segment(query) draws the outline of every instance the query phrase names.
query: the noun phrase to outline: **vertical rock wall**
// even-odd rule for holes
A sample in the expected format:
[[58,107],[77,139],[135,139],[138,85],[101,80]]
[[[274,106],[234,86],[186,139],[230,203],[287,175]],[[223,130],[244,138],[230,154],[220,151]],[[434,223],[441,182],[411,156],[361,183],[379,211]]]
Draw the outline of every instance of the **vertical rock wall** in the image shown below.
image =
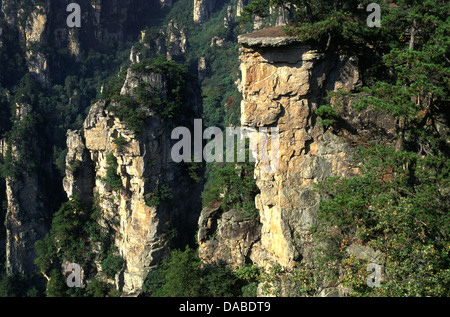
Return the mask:
[[252,248],[252,261],[262,267],[278,264],[288,268],[293,268],[300,262],[308,262],[312,257],[312,241],[310,227],[316,223],[319,203],[319,197],[314,191],[314,184],[323,182],[329,175],[351,175],[358,172],[356,166],[352,165],[351,158],[354,148],[353,143],[367,141],[371,134],[369,121],[385,124],[386,131],[392,130],[394,125],[384,118],[367,118],[364,113],[354,115],[350,107],[346,111],[349,125],[356,128],[337,134],[325,129],[317,120],[315,112],[322,103],[327,91],[332,91],[340,88],[351,92],[360,82],[360,72],[357,58],[322,52],[310,46],[298,43],[295,39],[285,35],[281,28],[275,27],[240,36],[241,50],[242,91],[243,95],[241,120],[242,126],[253,127],[279,127],[279,169],[274,173],[264,173],[261,168],[263,163],[257,161],[255,169],[257,184],[261,192],[256,198],[256,205],[259,210],[262,225],[260,242]]
[[194,0],[194,13],[193,11],[194,18],[194,22],[201,24],[205,22],[209,19],[210,13],[214,10],[217,0]]
[[[125,267],[116,277],[117,287],[127,293],[139,293],[149,270],[161,260],[162,256],[175,246],[183,248],[193,238],[201,206],[200,199],[201,186],[189,177],[186,166],[172,162],[170,156],[173,143],[171,136],[173,122],[149,113],[140,135],[128,129],[113,112],[107,110],[104,101],[99,101],[91,107],[82,131],[69,131],[67,141],[69,151],[66,159],[67,171],[64,186],[68,196],[78,195],[85,201],[95,199],[101,213],[100,225],[113,236],[114,243],[125,262]],[[136,81],[146,81],[159,90],[167,85],[165,77],[160,74],[141,75],[133,74],[130,71],[122,89],[122,94],[130,93],[134,85],[130,78]],[[114,190],[104,180],[108,166],[106,157],[112,153],[117,160],[117,171],[122,183],[122,189]],[[162,187],[168,189],[170,197],[161,201],[159,205],[152,205],[147,203],[153,195],[158,195]],[[194,98],[185,105],[193,110],[201,109]],[[124,145],[119,146],[113,141],[120,137],[124,139]],[[70,166],[78,166],[75,174]]]

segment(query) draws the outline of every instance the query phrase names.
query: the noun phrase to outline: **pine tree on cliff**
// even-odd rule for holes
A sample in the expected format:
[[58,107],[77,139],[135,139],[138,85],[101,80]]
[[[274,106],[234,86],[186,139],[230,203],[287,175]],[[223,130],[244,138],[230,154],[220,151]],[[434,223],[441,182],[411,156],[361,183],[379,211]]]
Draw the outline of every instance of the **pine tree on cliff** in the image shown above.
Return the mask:
[[[247,19],[253,15],[266,16],[270,6],[287,8],[294,16],[291,25],[285,27],[286,32],[299,37],[301,41],[333,53],[357,55],[363,70],[363,84],[358,91],[347,93],[333,93],[334,100],[344,96],[352,98],[354,109],[388,113],[396,119],[396,141],[392,146],[368,144],[361,148],[355,162],[361,171],[360,175],[348,178],[331,178],[318,189],[330,199],[323,199],[320,206],[320,218],[326,229],[333,225],[337,230],[331,235],[321,229],[316,232],[336,246],[335,251],[325,250],[326,256],[317,260],[318,267],[327,269],[327,275],[333,276],[329,263],[339,263],[341,271],[334,276],[342,285],[351,287],[352,296],[449,296],[450,260],[449,173],[450,169],[448,116],[450,59],[450,5],[448,1],[426,0],[379,1],[381,12],[381,27],[369,27],[367,21],[369,1],[255,0],[245,9]],[[384,263],[384,276],[380,287],[371,288],[363,283],[366,263],[348,256],[343,250],[352,243],[367,245],[381,251]],[[317,113],[332,131],[339,128],[339,103],[328,104],[325,99]]]

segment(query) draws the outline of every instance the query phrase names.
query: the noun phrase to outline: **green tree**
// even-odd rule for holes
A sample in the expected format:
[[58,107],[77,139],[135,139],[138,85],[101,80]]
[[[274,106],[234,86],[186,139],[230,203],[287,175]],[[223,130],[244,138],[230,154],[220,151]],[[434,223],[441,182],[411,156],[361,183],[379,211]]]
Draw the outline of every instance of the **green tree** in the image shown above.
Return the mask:
[[[320,218],[325,224],[334,226],[339,230],[327,235],[330,242],[335,245],[334,259],[340,261],[345,269],[339,279],[345,284],[352,287],[352,294],[358,296],[368,295],[389,296],[448,296],[448,288],[450,281],[449,257],[450,245],[449,241],[450,227],[448,195],[449,182],[450,160],[442,155],[422,157],[418,157],[416,153],[395,150],[388,147],[374,146],[361,151],[359,159],[363,163],[361,167],[362,175],[349,178],[333,178],[321,186],[321,190],[329,195],[332,199],[322,201],[320,207]],[[352,243],[367,245],[382,252],[384,261],[384,279],[381,287],[372,289],[361,283],[366,277],[365,268],[368,263],[350,257],[344,252],[345,248]]]
[[206,266],[202,271],[202,296],[213,297],[233,297],[240,296],[242,293],[243,282],[237,277],[231,269],[225,267],[217,266]]
[[101,267],[102,267],[102,271],[107,277],[112,278],[123,268],[124,262],[123,258],[119,255],[115,254],[111,251],[107,256],[102,262]]
[[171,253],[170,260],[163,263],[161,274],[164,276],[162,287],[153,293],[153,296],[172,297],[198,297],[201,293],[201,269],[200,271],[201,262],[196,251],[187,246],[184,251],[174,250]]
[[67,286],[64,277],[59,270],[55,269],[53,269],[50,273],[46,291],[46,296],[49,297],[63,297],[67,296],[68,287]]
[[100,281],[96,279],[91,279],[93,280],[90,280],[86,287],[86,292],[89,296],[94,297],[107,297],[109,293],[109,289],[108,284],[102,281]]
[[77,197],[71,197],[71,199],[63,204],[59,210],[54,215],[52,221],[51,229],[44,239],[36,242],[35,247],[38,256],[35,261],[42,273],[46,275],[50,274],[51,270],[59,268],[64,261],[74,262],[80,264],[87,270],[89,264],[92,260],[92,243],[98,240],[97,238],[99,230],[96,221],[94,213],[90,212],[88,207],[84,206]]
[[149,206],[154,207],[158,207],[161,203],[161,202],[169,200],[172,198],[172,194],[171,190],[167,184],[163,183],[159,188],[155,190],[156,191],[145,196],[146,200],[146,205]]
[[0,297],[16,297],[18,296],[18,292],[17,288],[14,284],[14,281],[12,277],[11,277],[6,274],[2,274],[0,277]]
[[106,173],[106,177],[102,178],[102,181],[111,186],[112,189],[116,191],[121,189],[122,187],[122,182],[121,177],[117,174],[117,170],[118,166],[117,159],[112,152],[111,152],[107,154],[106,159],[107,168]]
[[162,295],[159,295],[160,294],[160,290],[164,284],[164,273],[162,268],[161,265],[158,265],[150,271],[147,276],[142,288],[143,292],[146,296],[153,297],[157,297]]
[[254,278],[250,277],[244,273],[237,274],[228,268],[220,266],[203,266],[198,256],[197,250],[191,249],[188,245],[184,251],[178,250],[173,250],[168,258],[165,260],[154,269],[150,271],[143,286],[143,290],[146,296],[159,297],[220,297],[241,296],[243,287],[249,284],[249,281],[254,282]]

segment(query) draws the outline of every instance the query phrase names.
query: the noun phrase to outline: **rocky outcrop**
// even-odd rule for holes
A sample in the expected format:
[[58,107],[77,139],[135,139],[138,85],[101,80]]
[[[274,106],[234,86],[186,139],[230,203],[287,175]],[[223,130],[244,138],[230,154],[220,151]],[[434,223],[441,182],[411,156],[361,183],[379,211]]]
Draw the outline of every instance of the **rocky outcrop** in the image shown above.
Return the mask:
[[[39,5],[33,7],[27,20],[24,29],[19,24],[20,33],[25,35],[26,55],[29,72],[35,76],[42,84],[49,84],[49,76],[48,61],[46,55],[35,48],[36,46],[41,45],[46,42],[46,30],[48,22],[48,3],[46,3],[47,7]],[[25,15],[25,9],[21,8],[18,12],[19,15]]]
[[86,147],[81,131],[68,130],[66,140],[68,152],[66,156],[66,169],[65,176],[63,180],[63,187],[68,197],[73,197],[78,196],[83,203],[87,206],[91,205],[92,201],[92,191],[95,183],[94,162],[91,160],[89,151]]
[[234,209],[224,212],[219,204],[214,206],[203,208],[198,222],[199,228],[197,239],[199,246],[199,255],[204,265],[225,265],[229,267],[239,267],[251,262],[251,254],[254,244],[260,240],[261,236],[261,225],[258,219],[244,217],[242,211]]
[[130,57],[129,57],[131,64],[138,63],[142,60],[142,54],[134,47],[136,46],[132,46],[131,50],[130,51]]
[[80,59],[81,49],[81,45],[79,37],[79,35],[74,28],[68,31],[68,41],[67,39],[68,44],[67,45],[71,53],[75,58],[78,62]]
[[226,28],[230,28],[232,23],[233,15],[233,11],[231,5],[227,7],[227,12],[225,17],[224,18],[224,27]]
[[[5,220],[6,232],[6,267],[8,275],[31,276],[37,271],[34,262],[36,255],[34,243],[44,238],[49,228],[48,201],[54,199],[51,194],[53,188],[47,182],[52,176],[51,162],[45,154],[45,149],[39,146],[39,134],[33,120],[32,107],[26,103],[17,103],[15,116],[16,124],[26,131],[27,135],[9,139],[8,144],[3,140],[2,153],[8,165],[9,174],[6,178],[6,187],[7,209]],[[43,173],[37,173],[35,169],[38,165]]]
[[284,7],[274,8],[270,7],[270,15],[276,17],[275,24],[275,26],[284,26],[288,24],[291,19],[291,15],[288,9],[288,8],[292,6],[292,7],[295,5],[289,4],[285,4]]
[[248,0],[237,0],[236,11],[236,16],[240,17],[242,12],[244,8],[248,3]]
[[225,48],[226,46],[226,40],[225,38],[221,38],[217,36],[214,36],[211,40],[210,48],[216,46],[221,48]]
[[317,223],[317,215],[320,196],[314,191],[314,184],[322,182],[331,175],[352,175],[357,173],[357,167],[353,165],[351,158],[354,151],[354,144],[374,140],[378,142],[390,140],[395,124],[385,116],[374,117],[364,113],[355,114],[349,105],[352,100],[339,100],[346,123],[339,133],[325,129],[318,121],[315,112],[320,105],[327,91],[341,89],[352,91],[359,84],[361,75],[356,57],[342,56],[318,50],[310,46],[299,43],[295,38],[284,35],[281,28],[269,28],[239,37],[241,48],[242,91],[243,99],[241,106],[241,124],[247,127],[279,127],[279,167],[274,173],[264,173],[262,168],[265,163],[257,161],[255,168],[255,175],[260,192],[256,199],[256,206],[260,212],[261,230],[261,239],[252,247],[251,260],[258,265],[266,268],[276,264],[293,269],[299,262],[306,263],[312,259],[312,242],[310,227]]
[[[177,23],[170,19],[165,29],[160,29],[157,34],[153,34],[145,30],[141,31],[140,42],[153,53],[165,56],[167,60],[172,60],[176,57],[185,54],[188,48],[187,28],[179,27]],[[132,49],[130,59],[133,63],[137,61],[142,53]]]
[[66,20],[70,13],[66,9],[71,0],[54,1],[44,0],[37,3],[23,0],[2,0],[1,5],[2,12],[5,20],[11,28],[17,28],[24,45],[30,73],[34,74],[42,83],[49,84],[51,69],[60,67],[52,64],[53,62],[44,47],[50,43],[56,49],[67,48],[78,60],[82,49],[89,49],[112,43],[116,43],[125,39],[129,36],[137,35],[136,30],[142,29],[147,20],[149,12],[159,10],[161,6],[171,5],[172,1],[152,0],[132,0],[103,2],[95,0],[80,0],[75,3],[80,5],[81,13],[81,28],[68,28]]
[[[59,68],[58,62],[48,52],[49,47],[56,50],[66,48],[78,59],[82,49],[90,49],[109,42],[119,41],[135,33],[139,25],[146,22],[145,15],[152,10],[160,8],[159,0],[141,0],[111,1],[103,6],[103,1],[91,0],[81,0],[76,2],[81,5],[82,27],[75,29],[69,28],[66,23],[66,19],[69,14],[66,9],[71,0],[49,1],[2,0],[0,4],[1,8],[0,17],[6,24],[7,32],[18,33],[18,46],[23,50],[29,72],[44,85],[50,84],[52,80],[52,71]],[[34,243],[43,238],[48,231],[51,213],[59,208],[61,191],[59,182],[55,181],[52,152],[52,145],[48,144],[44,135],[48,129],[39,126],[39,132],[33,125],[32,110],[27,102],[17,104],[16,125],[27,124],[23,129],[26,133],[17,138],[8,140],[9,147],[2,141],[2,156],[10,155],[13,162],[10,173],[17,169],[20,177],[6,177],[7,205],[8,205],[5,223],[7,228],[6,240],[7,268],[9,274],[32,275],[36,267],[33,262],[35,258]],[[68,170],[65,188],[70,195],[77,193],[90,201],[85,194],[92,183],[94,161],[85,160],[90,154],[83,144],[83,133],[71,131],[68,141],[74,160]],[[21,168],[13,165],[19,163]],[[83,162],[79,167],[77,162]]]
[[194,22],[201,24],[205,22],[209,19],[210,15],[210,13],[214,10],[216,3],[217,0],[194,0],[194,10],[193,14],[194,18]]
[[168,24],[168,26],[165,33],[167,38],[168,44],[166,55],[168,60],[172,60],[174,56],[179,56],[177,55],[185,54],[187,49],[187,42],[186,29],[178,27],[177,23],[171,20]]
[[205,78],[207,74],[207,65],[206,60],[204,56],[201,56],[198,62],[198,68],[197,66],[198,72],[197,71],[198,76],[198,80],[200,84]]
[[20,181],[16,181],[9,178],[6,179],[6,192],[8,204],[6,218],[6,263],[7,273],[11,275],[18,275],[22,276],[31,275],[37,271],[33,261],[36,259],[35,242],[43,239],[48,231],[48,225],[46,222],[48,216],[42,202],[39,201],[38,196],[40,192],[39,180],[36,175],[25,175]]
[[167,55],[166,38],[165,31],[161,29],[157,35],[152,36],[146,31],[141,31],[140,43],[144,45],[147,48],[159,55]]
[[[82,46],[90,48],[95,46],[124,40],[128,36],[137,34],[136,30],[142,29],[148,17],[149,12],[153,12],[166,4],[170,5],[171,1],[151,0],[133,0],[111,1],[106,2],[102,1],[88,0],[82,0],[77,2],[80,5],[82,13],[82,26],[79,30],[80,34],[80,39]],[[72,1],[60,1],[62,2],[53,4],[53,13],[65,12],[67,5]],[[60,14],[60,17],[55,17],[55,28],[59,25],[65,25],[65,21],[67,14]],[[67,38],[68,27],[64,30],[58,28],[64,38]]]
[[[125,263],[124,269],[116,275],[116,287],[126,293],[138,293],[148,273],[173,246],[185,246],[193,237],[200,209],[200,184],[191,179],[184,165],[175,163],[171,160],[171,149],[174,142],[170,139],[173,122],[150,113],[144,123],[140,134],[130,130],[115,114],[106,107],[105,101],[101,100],[92,106],[81,131],[69,131],[67,139],[68,151],[66,162],[67,168],[67,175],[64,181],[64,187],[68,195],[78,195],[86,200],[96,198],[101,215],[99,224],[110,233],[112,239]],[[167,84],[167,78],[162,74],[154,73],[139,75],[128,70],[128,75],[120,94],[131,94],[134,87],[140,82],[144,81],[159,91],[163,91]],[[113,189],[105,179],[109,167],[107,158],[112,154],[117,162],[116,172],[122,184],[122,189]],[[185,101],[185,106],[197,111],[196,98]]]

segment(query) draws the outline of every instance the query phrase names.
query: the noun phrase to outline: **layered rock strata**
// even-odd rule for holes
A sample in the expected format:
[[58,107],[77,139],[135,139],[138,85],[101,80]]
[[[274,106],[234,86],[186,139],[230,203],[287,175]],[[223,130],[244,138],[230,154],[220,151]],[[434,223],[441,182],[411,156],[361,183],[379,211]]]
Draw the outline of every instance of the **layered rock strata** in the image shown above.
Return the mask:
[[[172,146],[174,142],[171,138],[171,128],[174,123],[149,112],[140,135],[128,129],[126,123],[121,121],[114,113],[106,108],[105,101],[100,100],[92,106],[81,131],[69,131],[67,139],[68,152],[66,160],[67,170],[64,186],[68,196],[77,195],[85,201],[95,200],[101,212],[100,225],[112,235],[114,243],[125,262],[124,269],[116,275],[116,287],[126,293],[138,293],[150,269],[160,261],[163,255],[169,251],[171,247],[184,247],[193,237],[200,210],[200,185],[190,178],[185,165],[174,163],[170,158]],[[130,71],[120,94],[130,94],[135,85],[143,81],[151,84],[153,88],[160,90],[167,85],[165,76],[157,73],[145,75],[131,74]],[[112,154],[117,161],[117,172],[123,187],[119,190],[114,190],[105,180],[108,168],[107,156]],[[195,98],[186,102],[185,106],[195,110],[197,106]],[[119,138],[123,140],[121,144],[114,141]],[[155,200],[159,203],[148,203]]]
[[[66,19],[70,12],[65,11],[71,0],[49,1],[2,0],[0,4],[0,19],[5,22],[5,28],[1,30],[18,34],[17,39],[24,53],[29,72],[45,85],[51,83],[54,78],[59,76],[59,61],[49,54],[48,48],[56,49],[67,48],[78,60],[82,50],[88,50],[107,43],[120,41],[135,33],[145,21],[148,14],[159,9],[161,5],[170,5],[173,1],[143,0],[111,1],[85,0],[77,1],[81,8],[81,28],[68,28]],[[6,141],[2,141],[1,151],[2,156],[9,155],[16,162],[23,152],[31,153],[35,160],[22,163],[36,166],[32,171],[25,173],[19,178],[7,177],[6,184],[8,212],[6,216],[7,238],[7,266],[9,274],[32,275],[37,267],[33,263],[35,258],[34,243],[43,238],[48,231],[52,213],[59,207],[60,185],[55,182],[51,145],[47,149],[46,139],[34,129],[27,130],[28,148],[20,148],[14,145],[15,140],[9,141],[10,151]],[[69,148],[83,158],[84,167],[75,172],[76,165],[72,165],[73,171],[67,172],[75,174],[76,179],[72,185],[66,184],[69,194],[78,193],[88,202],[93,198],[85,195],[88,191],[92,197],[91,184],[95,175],[91,166],[95,163],[84,159],[91,154],[86,148],[81,152],[76,152],[84,146],[83,132],[69,132],[70,144]],[[17,122],[27,117],[29,105],[18,105],[18,112]],[[47,130],[40,127],[41,131]]]
[[[54,187],[49,181],[53,176],[51,162],[46,154],[46,149],[42,147],[39,141],[40,134],[34,122],[32,107],[26,103],[17,103],[15,115],[16,124],[27,131],[27,136],[20,136],[16,139],[10,139],[8,145],[4,139],[1,153],[5,161],[9,161],[8,171],[9,175],[5,178],[6,187],[7,209],[5,220],[6,232],[6,267],[8,275],[31,276],[35,273],[37,268],[34,262],[36,257],[35,242],[44,238],[49,228],[49,216],[47,208],[51,206],[50,200],[54,199],[51,193],[56,194]],[[36,170],[39,165],[40,173]]]
[[197,239],[199,246],[199,255],[204,265],[224,265],[228,267],[235,268],[239,267],[251,262],[250,258],[254,244],[261,240],[261,224],[258,219],[250,218],[250,219],[243,217],[242,211],[234,209],[226,211],[223,210],[219,202],[218,204],[203,209],[198,222],[199,228]]
[[74,57],[79,60],[82,48],[86,50],[125,40],[129,36],[137,35],[136,30],[142,29],[152,12],[158,11],[161,6],[171,5],[172,1],[152,0],[135,0],[113,1],[83,0],[75,1],[80,7],[81,27],[72,28],[67,25],[66,19],[72,13],[67,11],[67,6],[74,1],[67,0],[57,1],[44,1],[4,0],[0,2],[2,16],[11,29],[17,29],[19,33],[21,42],[23,42],[29,70],[41,83],[50,84],[52,69],[58,69],[57,62],[52,60],[47,48],[50,46],[56,49],[68,48]]
[[322,51],[310,46],[299,43],[295,38],[285,35],[280,27],[275,27],[239,37],[243,99],[241,106],[241,126],[254,128],[267,127],[277,127],[279,131],[278,169],[273,173],[263,173],[264,162],[256,161],[255,174],[260,193],[256,198],[256,206],[260,212],[261,229],[261,240],[254,244],[250,253],[252,262],[266,268],[276,264],[292,269],[300,262],[306,263],[311,260],[313,243],[310,228],[317,223],[317,215],[320,198],[314,190],[314,184],[321,183],[331,175],[351,176],[358,172],[351,159],[356,145],[373,140],[380,142],[390,140],[395,124],[385,116],[374,117],[365,112],[357,114],[352,111],[350,106],[351,100],[340,100],[340,106],[347,125],[338,133],[326,129],[319,123],[315,111],[323,103],[327,91],[335,91],[341,89],[352,92],[362,80],[357,57],[339,55]]

